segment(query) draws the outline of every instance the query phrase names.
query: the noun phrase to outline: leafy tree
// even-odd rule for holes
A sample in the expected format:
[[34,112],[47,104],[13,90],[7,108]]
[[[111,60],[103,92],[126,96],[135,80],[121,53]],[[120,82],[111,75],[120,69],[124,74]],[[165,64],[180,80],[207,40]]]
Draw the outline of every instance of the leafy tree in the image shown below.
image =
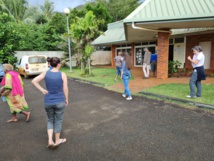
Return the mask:
[[60,45],[61,41],[62,43],[62,38],[60,34],[57,34],[56,30],[48,24],[39,25],[35,24],[19,24],[18,27],[21,39],[19,42],[18,50],[24,50],[41,51],[52,51],[61,50]]
[[[82,51],[83,55],[81,60],[84,66],[86,76],[87,75],[89,75],[90,67],[90,63],[88,63],[90,59],[93,49],[93,48],[90,44],[91,42],[94,38],[96,34],[101,33],[98,29],[99,24],[103,23],[103,21],[98,20],[92,11],[88,11],[85,15],[85,16],[81,18],[76,18],[79,20],[74,23],[72,23],[70,29],[71,27],[71,36],[72,40],[76,45],[76,49],[78,49]],[[89,69],[86,68],[87,62],[89,65]]]
[[89,11],[93,11],[93,13],[96,17],[96,19],[98,19],[105,22],[102,22],[104,23],[99,24],[98,29],[102,31],[105,31],[107,28],[107,24],[113,22],[113,20],[105,6],[98,2],[97,3],[93,2],[89,3],[88,2],[85,6],[80,9],[75,8],[71,10],[71,13],[69,15],[69,22],[73,22],[77,21],[78,17],[84,17],[87,12]]
[[70,9],[69,20],[69,22],[76,21],[77,17],[84,17],[85,13],[86,15],[86,10],[74,8],[75,9]]
[[13,55],[15,55],[14,52],[16,49],[17,48],[19,39],[20,39],[18,31],[16,29],[16,24],[17,23],[13,22],[13,18],[8,15],[8,14],[0,12],[0,62],[3,63],[9,63],[13,65],[17,62],[17,58]]
[[100,24],[99,24],[98,28],[100,29],[98,30],[105,31],[107,30],[107,24],[113,22],[113,20],[105,6],[104,7],[101,3],[97,2],[99,3],[88,3],[84,6],[83,11],[84,9],[87,14],[87,11],[93,11],[93,13],[96,17],[96,18],[104,21],[104,23]]
[[110,16],[112,17],[114,22],[117,21],[121,20],[128,16],[131,12],[135,10],[138,5],[139,7],[139,5],[141,1],[142,0],[96,0],[96,2],[98,2],[102,4],[104,6],[105,6],[108,11]]
[[56,14],[55,12],[50,20],[48,26],[54,29],[55,29],[56,33],[59,34],[65,34],[63,33],[67,32],[66,23],[66,16],[64,14],[56,12]]

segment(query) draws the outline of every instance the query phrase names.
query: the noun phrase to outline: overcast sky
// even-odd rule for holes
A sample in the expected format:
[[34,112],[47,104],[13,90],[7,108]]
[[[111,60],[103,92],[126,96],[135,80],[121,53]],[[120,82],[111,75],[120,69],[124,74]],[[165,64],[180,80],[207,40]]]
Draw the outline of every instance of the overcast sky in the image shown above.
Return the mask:
[[[88,1],[86,0],[51,0],[49,1],[54,2],[55,7],[55,11],[62,12],[64,11],[64,8],[73,8],[79,5],[84,4]],[[31,5],[35,6],[42,5],[43,5],[45,1],[46,0],[28,0],[30,6]],[[142,3],[145,0],[141,0]],[[89,1],[91,0],[87,0]]]
[[[77,6],[85,3],[87,1],[85,0],[51,0],[49,1],[54,2],[55,7],[55,11],[63,12],[64,8],[73,8]],[[28,0],[30,6],[31,5],[35,6],[42,5],[43,5],[45,1],[46,0]]]

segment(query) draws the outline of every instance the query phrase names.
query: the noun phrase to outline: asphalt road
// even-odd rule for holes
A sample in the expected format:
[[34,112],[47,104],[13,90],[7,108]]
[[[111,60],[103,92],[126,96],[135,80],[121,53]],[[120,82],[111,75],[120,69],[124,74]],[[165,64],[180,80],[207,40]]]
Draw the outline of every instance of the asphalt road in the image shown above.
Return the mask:
[[214,161],[214,115],[200,110],[193,110],[187,109],[171,104],[142,97],[133,97],[133,101],[127,101],[118,93],[106,90],[102,88],[69,80],[69,106],[66,108],[63,125],[62,137],[67,138],[67,142],[61,145],[56,149],[50,151],[47,147],[46,121],[47,122],[46,114],[43,107],[43,95],[30,83],[31,79],[24,79],[25,85],[25,96],[30,108],[31,114],[30,122],[26,123],[24,115],[18,115],[19,122],[13,123],[9,123],[5,122],[11,117],[7,103],[0,102],[0,161]]

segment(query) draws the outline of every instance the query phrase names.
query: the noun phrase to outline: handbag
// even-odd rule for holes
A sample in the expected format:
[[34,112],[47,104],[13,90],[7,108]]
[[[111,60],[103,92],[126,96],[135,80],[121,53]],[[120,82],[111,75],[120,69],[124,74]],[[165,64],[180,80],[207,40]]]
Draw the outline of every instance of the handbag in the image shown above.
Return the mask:
[[4,96],[5,97],[9,95],[11,91],[12,90],[7,89],[3,87],[1,87],[0,92],[0,96]]

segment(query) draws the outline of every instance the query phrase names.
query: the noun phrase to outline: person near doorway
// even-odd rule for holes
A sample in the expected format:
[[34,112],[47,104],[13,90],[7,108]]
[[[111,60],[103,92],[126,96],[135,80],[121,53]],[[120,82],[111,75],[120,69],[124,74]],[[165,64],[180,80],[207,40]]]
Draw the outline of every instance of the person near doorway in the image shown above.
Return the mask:
[[118,54],[114,59],[114,60],[116,64],[116,72],[115,81],[118,81],[118,76],[122,75],[121,74],[122,60],[123,62],[122,52],[118,52]]
[[[192,49],[194,55],[192,59],[189,55],[187,59],[192,63],[193,71],[189,82],[190,90],[190,95],[188,95],[185,97],[192,98],[197,97],[201,97],[201,89],[202,91],[201,84],[201,80],[205,80],[206,78],[206,74],[204,69],[204,65],[205,57],[200,46],[194,46]],[[195,85],[197,89],[197,90],[196,94],[195,92]]]
[[154,77],[156,77],[157,63],[157,53],[153,53],[151,56],[151,70],[153,74]]
[[144,53],[145,51],[143,62],[143,69],[144,75],[143,79],[148,79],[149,77],[150,64],[151,56],[151,51],[150,53],[149,48],[145,47],[147,48],[144,48]]
[[129,54],[127,53],[124,54],[124,59],[122,64],[121,75],[121,79],[123,80],[124,88],[124,93],[121,95],[125,98],[127,99],[125,100],[132,100],[132,96],[129,88],[129,82],[131,77],[131,73],[130,71],[132,66],[131,62],[131,58]]
[[[45,71],[38,76],[33,79],[32,81],[33,85],[45,95],[44,102],[44,106],[48,119],[47,127],[48,139],[48,145],[47,147],[52,149],[52,148],[56,147],[65,142],[66,142],[66,138],[60,138],[61,128],[62,130],[62,124],[64,112],[65,107],[68,106],[68,92],[67,77],[65,73],[59,71],[60,67],[61,67],[60,60],[58,57],[54,57],[50,58],[50,65],[52,66],[52,70],[49,70]],[[44,79],[47,90],[42,87],[42,86],[38,83]],[[55,143],[53,140],[53,133],[55,133]]]
[[[10,111],[12,115],[12,118],[6,122],[17,122],[18,120],[16,116],[17,112],[19,114],[22,114],[26,116],[26,122],[28,122],[30,118],[30,114],[32,113],[25,111],[28,109],[28,105],[25,99],[24,92],[24,84],[18,72],[14,71],[14,67],[10,64],[3,64],[2,68],[5,73],[1,83],[2,87],[0,93],[1,93],[0,95],[5,97],[8,104],[10,108]],[[2,90],[7,90],[9,91],[7,95],[4,96],[2,92]]]

